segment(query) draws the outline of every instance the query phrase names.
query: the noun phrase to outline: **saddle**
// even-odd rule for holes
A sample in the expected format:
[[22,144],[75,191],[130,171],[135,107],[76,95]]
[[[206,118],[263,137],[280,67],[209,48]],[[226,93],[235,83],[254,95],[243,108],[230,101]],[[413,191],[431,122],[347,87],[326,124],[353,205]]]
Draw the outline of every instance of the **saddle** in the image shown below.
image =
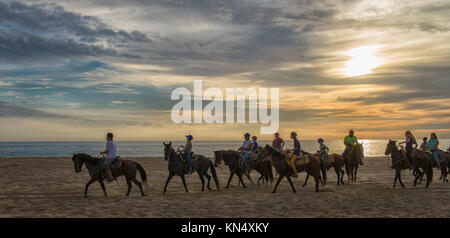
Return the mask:
[[310,158],[307,156],[302,156],[300,157],[295,160],[295,164],[298,165],[305,165],[310,163]]
[[329,164],[336,162],[335,161],[335,160],[334,156],[328,155],[326,159],[326,163]]

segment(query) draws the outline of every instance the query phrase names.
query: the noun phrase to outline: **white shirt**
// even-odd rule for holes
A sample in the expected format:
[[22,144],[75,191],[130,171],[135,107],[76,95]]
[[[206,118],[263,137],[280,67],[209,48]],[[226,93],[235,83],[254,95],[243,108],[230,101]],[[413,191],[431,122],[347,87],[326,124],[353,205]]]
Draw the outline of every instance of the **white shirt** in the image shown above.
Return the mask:
[[[249,140],[245,140],[243,143],[242,147],[246,149],[250,148],[248,147],[253,143]],[[250,151],[244,150],[242,151],[245,153],[251,153],[251,149]]]
[[114,159],[116,156],[116,147],[115,143],[111,140],[112,141],[108,141],[106,145],[106,149],[104,149],[108,151],[108,155],[107,153],[106,158],[110,159]]

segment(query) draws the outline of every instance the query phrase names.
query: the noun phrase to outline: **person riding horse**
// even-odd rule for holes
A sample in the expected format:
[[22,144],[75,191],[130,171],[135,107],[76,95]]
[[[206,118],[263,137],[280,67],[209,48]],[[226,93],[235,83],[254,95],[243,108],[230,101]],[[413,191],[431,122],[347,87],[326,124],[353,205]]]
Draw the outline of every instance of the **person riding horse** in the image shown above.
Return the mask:
[[[344,138],[344,143],[346,147],[342,155],[344,158],[345,159],[347,160],[347,155],[358,142],[358,140],[356,136],[354,136],[354,131],[352,130],[350,130],[348,135]],[[358,158],[360,159],[360,165],[364,165],[362,158]]]
[[113,140],[113,134],[108,132],[106,138],[107,142],[105,150],[105,151],[99,153],[102,155],[106,155],[106,157],[103,163],[103,169],[106,173],[106,181],[109,182],[113,181],[113,175],[110,167],[113,162],[118,158],[116,155],[116,146]]
[[190,175],[193,171],[192,162],[192,144],[193,136],[191,135],[187,135],[186,138],[186,142],[185,146],[180,146],[181,149],[182,147],[183,156],[187,163],[188,167],[188,172]]
[[297,139],[297,134],[296,132],[292,132],[291,135],[291,139],[293,139],[294,143],[294,148],[292,149],[288,149],[287,152],[293,152],[290,161],[290,165],[292,169],[292,173],[291,177],[298,177],[296,168],[295,161],[300,155],[301,147],[300,143]]
[[[412,151],[417,148],[417,143],[415,138],[411,131],[409,131],[409,130],[405,132],[405,141],[399,143],[399,145],[404,144],[406,144],[406,156],[410,164],[410,169],[414,169],[414,159],[411,155]],[[416,146],[413,146],[414,145]]]
[[242,160],[245,165],[246,165],[247,170],[249,170],[248,162],[250,155],[251,157],[253,145],[252,141],[250,141],[250,135],[249,133],[245,133],[244,138],[245,139],[242,145],[238,150],[239,151],[241,151],[242,155]]

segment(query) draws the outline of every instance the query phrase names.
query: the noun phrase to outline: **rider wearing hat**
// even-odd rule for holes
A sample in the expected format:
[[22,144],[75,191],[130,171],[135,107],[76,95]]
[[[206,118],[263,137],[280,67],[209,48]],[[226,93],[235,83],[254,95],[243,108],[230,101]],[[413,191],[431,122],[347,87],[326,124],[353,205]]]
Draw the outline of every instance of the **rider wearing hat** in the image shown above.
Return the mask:
[[243,162],[246,162],[250,155],[251,155],[253,144],[251,140],[250,139],[250,135],[249,133],[245,133],[244,135],[244,139],[245,139],[242,145],[238,150],[238,151],[242,151],[243,154],[242,158]]
[[187,135],[186,138],[186,142],[185,146],[180,146],[180,148],[183,148],[182,151],[184,154],[184,156],[188,164],[188,172],[191,173],[193,172],[192,161],[192,157],[191,159],[192,153],[192,144],[193,136],[191,135]]
[[[345,159],[347,156],[347,155],[356,144],[358,141],[356,136],[354,136],[354,131],[352,130],[350,130],[348,135],[344,138],[344,143],[346,147],[342,155]],[[360,158],[360,164],[363,165],[362,158]]]
[[275,138],[272,143],[272,147],[276,150],[280,152],[281,152],[281,151],[285,144],[284,140],[281,138],[280,137],[278,132],[274,133]]
[[300,143],[297,139],[297,134],[296,132],[292,132],[291,135],[291,139],[293,139],[294,143],[294,147],[293,149],[289,149],[286,151],[291,152],[291,151],[293,152],[291,157],[290,164],[291,167],[293,172],[292,177],[298,177],[297,172],[296,166],[295,165],[295,161],[300,155],[301,147]]

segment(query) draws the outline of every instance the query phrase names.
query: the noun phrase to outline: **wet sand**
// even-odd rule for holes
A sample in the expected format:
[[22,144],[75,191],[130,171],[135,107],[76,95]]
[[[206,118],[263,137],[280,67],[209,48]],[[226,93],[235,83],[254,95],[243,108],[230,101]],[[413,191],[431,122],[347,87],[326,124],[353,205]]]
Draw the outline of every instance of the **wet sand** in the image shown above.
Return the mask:
[[[109,195],[106,199],[98,183],[92,184],[89,190],[88,198],[83,198],[84,187],[89,178],[86,168],[80,173],[76,175],[71,158],[0,158],[0,217],[185,217],[350,217],[450,217],[450,184],[444,184],[439,180],[440,172],[434,169],[434,181],[427,190],[423,183],[413,188],[413,179],[411,171],[402,171],[403,179],[406,189],[399,187],[392,189],[394,171],[388,168],[387,158],[365,158],[365,165],[358,170],[358,183],[337,186],[334,170],[328,172],[328,187],[322,187],[319,193],[314,193],[314,184],[312,178],[306,187],[301,187],[306,175],[302,172],[299,178],[294,180],[297,192],[293,194],[287,181],[283,180],[276,194],[271,193],[275,184],[264,186],[252,185],[245,179],[248,188],[237,187],[237,178],[233,180],[231,189],[216,190],[212,181],[214,191],[201,192],[201,183],[197,173],[187,176],[189,193],[185,193],[180,177],[176,177],[170,182],[167,194],[162,194],[163,186],[167,177],[167,162],[160,158],[130,158],[143,165],[149,177],[149,186],[146,190],[147,196],[141,198],[138,187],[134,185],[130,197],[125,196],[127,187],[123,177],[119,177],[119,187],[115,182],[106,184],[106,188]],[[228,176],[228,167],[217,168],[221,187],[225,187]],[[257,172],[252,172],[252,177],[255,182],[258,177]]]

